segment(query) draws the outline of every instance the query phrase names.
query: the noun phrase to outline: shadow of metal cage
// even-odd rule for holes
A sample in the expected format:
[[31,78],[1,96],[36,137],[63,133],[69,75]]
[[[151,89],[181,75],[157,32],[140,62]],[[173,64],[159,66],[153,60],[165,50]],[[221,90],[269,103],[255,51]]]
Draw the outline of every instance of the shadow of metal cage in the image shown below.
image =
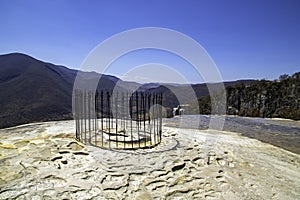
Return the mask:
[[160,144],[162,137],[162,93],[131,92],[115,91],[113,93],[106,91],[96,91],[96,92],[85,90],[76,89],[73,96],[74,116],[76,124],[76,138],[80,141],[86,144],[90,144],[99,147],[113,149],[129,149],[150,148]]

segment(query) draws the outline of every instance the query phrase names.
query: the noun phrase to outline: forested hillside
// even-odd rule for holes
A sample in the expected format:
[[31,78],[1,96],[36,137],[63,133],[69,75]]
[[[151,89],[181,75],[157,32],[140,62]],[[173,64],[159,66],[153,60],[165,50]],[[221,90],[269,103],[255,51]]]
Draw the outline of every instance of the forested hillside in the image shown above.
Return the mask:
[[300,119],[300,71],[291,76],[285,75],[280,76],[279,80],[272,81],[268,81],[262,80],[254,83],[247,87],[243,84],[232,87],[227,87],[227,98],[228,108],[227,110],[228,114],[235,114],[243,116],[260,117],[277,117],[295,119]]

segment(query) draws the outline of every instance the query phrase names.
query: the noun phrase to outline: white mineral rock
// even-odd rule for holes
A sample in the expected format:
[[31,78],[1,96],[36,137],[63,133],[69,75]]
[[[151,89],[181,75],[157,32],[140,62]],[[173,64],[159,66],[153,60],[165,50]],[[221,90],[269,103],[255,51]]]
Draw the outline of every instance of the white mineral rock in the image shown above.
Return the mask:
[[0,130],[0,199],[138,199],[173,199],[177,198],[188,199],[300,199],[300,156],[274,146],[260,142],[254,139],[243,137],[236,133],[217,131],[204,131],[163,127],[163,134],[162,143],[153,149],[131,150],[107,150],[82,144],[75,139],[74,126],[73,121],[59,121],[24,125]]

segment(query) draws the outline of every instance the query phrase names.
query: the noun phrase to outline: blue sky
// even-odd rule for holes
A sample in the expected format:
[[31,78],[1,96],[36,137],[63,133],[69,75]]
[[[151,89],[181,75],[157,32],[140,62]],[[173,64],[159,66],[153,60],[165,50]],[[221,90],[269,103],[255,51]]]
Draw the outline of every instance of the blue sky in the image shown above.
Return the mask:
[[[162,27],[172,29],[183,33],[194,39],[205,48],[217,65],[224,80],[246,79],[250,78],[261,79],[275,79],[281,74],[286,73],[291,74],[300,70],[300,1],[296,0],[244,0],[240,1],[226,0],[163,0],[142,1],[134,0],[100,0],[96,1],[74,0],[12,0],[8,1],[0,0],[0,55],[12,52],[21,52],[51,63],[64,65],[71,68],[78,68],[92,49],[104,40],[115,34],[129,29],[143,27]],[[148,50],[141,52],[134,52],[117,60],[107,72],[121,77],[130,67],[150,62],[157,62],[171,66],[181,73],[189,77],[191,82],[202,82],[199,78],[193,77],[194,72],[186,62],[166,52]]]

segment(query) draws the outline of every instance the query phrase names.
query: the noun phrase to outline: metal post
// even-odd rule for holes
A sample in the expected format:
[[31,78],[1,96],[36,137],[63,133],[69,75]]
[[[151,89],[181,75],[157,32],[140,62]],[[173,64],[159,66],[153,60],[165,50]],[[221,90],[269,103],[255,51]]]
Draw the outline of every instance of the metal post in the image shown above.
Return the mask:
[[153,128],[154,140],[154,144],[156,144],[156,129],[155,131],[156,122],[155,109],[155,105],[154,107],[155,103],[155,96],[156,96],[154,93],[152,100],[152,109],[153,107],[152,111],[153,110],[152,114],[153,112]]
[[162,105],[163,107],[162,103],[163,97],[161,92],[160,94],[160,106],[161,104],[160,109],[160,141],[161,143],[162,133]]
[[82,143],[83,141],[83,118],[84,120],[83,111],[83,105],[84,107],[83,102],[83,93],[81,90],[79,93],[80,97],[79,95],[80,99],[79,97],[79,103],[80,107],[79,105],[80,113],[80,125],[81,123],[80,130],[81,128],[80,132],[80,136]]
[[101,113],[101,134],[102,148],[103,146],[103,139],[104,141],[103,134],[103,128],[104,130],[103,121],[103,115],[104,111],[103,104],[103,91],[101,91],[100,97],[101,97],[100,101]]
[[87,98],[88,102],[88,106],[87,104],[88,108],[88,123],[89,129],[88,127],[89,131],[89,138],[88,140],[90,144],[91,140],[91,93],[92,92],[88,91],[88,97],[87,95],[88,99]]
[[145,102],[145,98],[144,94],[140,94],[142,95],[142,105],[143,115],[143,119],[144,133],[144,139],[145,141],[144,146],[146,147],[147,138],[146,131],[146,117]]
[[84,132],[85,136],[84,134],[85,139],[85,143],[87,143],[86,138],[87,140],[87,135],[86,137],[87,132],[86,125],[87,127],[86,120],[87,115],[86,112],[87,112],[86,109],[86,103],[87,105],[86,98],[86,90],[84,90],[84,96],[83,94],[84,102],[83,100],[84,106],[83,104],[84,108]]
[[115,124],[116,130],[116,146],[118,149],[118,90],[115,98],[115,123],[116,125]]
[[127,116],[126,115],[124,104],[125,103],[124,100],[125,102],[124,98],[124,94],[122,91],[122,96],[121,103],[122,107],[121,105],[122,112],[122,116],[121,114],[123,123],[122,126],[122,130],[124,131],[123,134],[123,145],[125,149],[125,133],[126,135],[125,120],[127,119],[123,119]]
[[135,97],[136,95],[135,103],[136,101],[136,122],[138,137],[138,144],[140,148],[140,141],[139,126],[139,118],[138,114],[139,116],[138,101],[138,93],[137,91]]
[[157,143],[159,143],[159,109],[158,100],[158,96],[156,93],[155,100],[155,104],[156,104],[155,108],[156,112],[155,110],[157,121],[157,123],[155,129],[156,127],[157,139]]
[[111,117],[110,119],[111,116],[110,115],[111,110],[110,101],[110,95],[108,91],[107,93],[107,102],[108,106],[107,104],[108,112],[108,128],[109,142],[109,148],[111,148],[111,134],[110,134],[111,132],[110,127],[111,129],[110,124],[111,126],[110,122]]
[[95,138],[95,144],[97,147],[97,139],[98,123],[97,117],[98,107],[98,92],[97,89],[95,95],[94,99],[95,103],[94,101],[95,108],[94,125],[95,132],[94,130]]
[[130,104],[129,108],[130,112],[130,126],[131,136],[132,150],[133,148],[133,136],[132,127],[133,129],[132,124],[132,119],[133,115],[132,108],[132,99],[133,95],[132,95],[129,100],[129,104]]
[[151,117],[152,119],[151,113],[151,109],[150,111],[151,107],[151,94],[149,94],[148,97],[148,106],[149,118],[148,125],[150,136],[150,145],[152,145],[152,141],[151,128]]

